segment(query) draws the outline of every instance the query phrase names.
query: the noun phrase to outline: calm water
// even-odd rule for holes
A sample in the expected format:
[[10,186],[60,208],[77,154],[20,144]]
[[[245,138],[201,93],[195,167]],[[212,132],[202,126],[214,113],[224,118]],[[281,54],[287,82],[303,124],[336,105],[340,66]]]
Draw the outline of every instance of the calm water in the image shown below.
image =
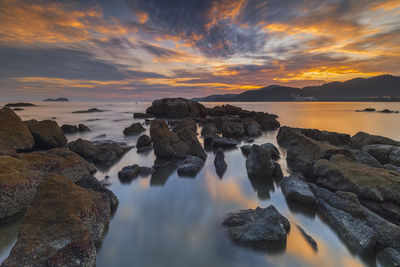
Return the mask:
[[[210,151],[204,167],[195,178],[178,177],[174,168],[166,168],[159,170],[149,177],[138,178],[127,184],[120,184],[116,174],[122,167],[136,163],[142,166],[152,166],[155,159],[153,151],[143,154],[137,154],[134,148],[109,170],[97,172],[96,177],[101,180],[108,174],[112,184],[109,188],[116,194],[120,202],[97,256],[97,266],[284,266],[352,266],[375,265],[373,260],[361,259],[350,252],[346,246],[313,210],[286,202],[277,182],[255,182],[248,179],[245,165],[245,159],[238,148],[225,152],[228,168],[222,179],[216,176],[213,163],[214,155]],[[353,134],[359,131],[364,131],[400,140],[400,114],[360,113],[353,110],[368,108],[400,110],[400,103],[233,103],[249,110],[264,111],[279,115],[281,124],[285,125],[308,128],[315,128]],[[86,134],[68,136],[69,142],[80,137],[95,141],[98,135],[105,134],[107,139],[136,144],[137,136],[125,137],[121,132],[134,121],[132,116],[133,112],[143,112],[150,103],[62,103],[40,102],[38,107],[29,107],[17,112],[23,120],[34,119],[55,119],[60,125],[84,123],[94,131]],[[272,254],[257,252],[231,244],[220,222],[226,213],[236,209],[265,207],[272,204],[291,221],[291,228],[285,252]],[[6,258],[16,239],[20,220],[0,226],[0,263]],[[299,224],[318,242],[318,252],[314,252],[294,225]],[[267,132],[262,136],[256,139],[254,143],[276,142],[276,132]],[[81,114],[71,114],[76,110],[83,110],[96,107],[107,111],[101,113]],[[288,174],[284,150],[280,148],[283,160],[279,162],[285,174]],[[214,106],[212,102],[206,106]]]

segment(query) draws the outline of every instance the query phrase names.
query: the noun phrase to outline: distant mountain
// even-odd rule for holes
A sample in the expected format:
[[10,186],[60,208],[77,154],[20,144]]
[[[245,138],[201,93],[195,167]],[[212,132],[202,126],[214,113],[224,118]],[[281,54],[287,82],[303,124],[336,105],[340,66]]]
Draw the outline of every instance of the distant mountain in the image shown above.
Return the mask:
[[382,75],[370,78],[358,78],[342,82],[334,82],[328,83],[318,86],[309,86],[302,88],[288,87],[277,85],[272,85],[256,90],[246,91],[240,94],[211,95],[203,98],[195,98],[192,100],[207,102],[259,102],[288,101],[321,100],[325,101],[334,100],[350,101],[355,100],[365,100],[369,99],[373,100],[386,99],[400,99],[400,77],[389,75]]
[[64,97],[60,97],[58,98],[48,98],[42,101],[48,101],[63,102],[67,102],[70,100]]

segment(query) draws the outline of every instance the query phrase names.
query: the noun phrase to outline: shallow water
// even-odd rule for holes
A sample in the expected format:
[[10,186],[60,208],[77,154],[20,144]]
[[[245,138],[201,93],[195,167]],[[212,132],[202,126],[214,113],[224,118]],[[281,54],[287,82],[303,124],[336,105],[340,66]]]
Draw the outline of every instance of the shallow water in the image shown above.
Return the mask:
[[[228,169],[221,180],[216,174],[213,163],[214,156],[212,151],[208,152],[208,157],[204,167],[195,178],[178,177],[176,169],[169,167],[159,170],[149,177],[138,178],[129,183],[123,184],[118,180],[117,173],[122,167],[136,163],[142,166],[152,166],[155,159],[153,151],[137,154],[135,149],[131,150],[116,164],[108,170],[99,171],[95,176],[101,180],[108,174],[112,184],[109,188],[116,194],[120,202],[119,206],[111,221],[108,232],[97,255],[97,266],[353,266],[374,265],[374,259],[361,259],[352,253],[336,234],[314,211],[302,206],[286,202],[277,182],[269,183],[262,183],[249,180],[245,166],[245,159],[238,148],[225,152]],[[361,131],[377,134],[400,140],[400,114],[362,113],[353,110],[373,107],[379,110],[386,108],[400,111],[400,103],[303,103],[232,103],[247,109],[277,114],[282,125],[328,130],[352,134]],[[27,107],[22,111],[17,111],[23,120],[34,119],[55,119],[60,125],[84,123],[94,131],[87,133],[67,136],[70,141],[80,137],[95,141],[97,136],[105,134],[107,139],[135,144],[138,136],[126,137],[122,134],[123,129],[133,122],[132,112],[143,112],[150,103],[75,103],[39,102],[37,107]],[[291,221],[291,225],[286,250],[271,254],[237,246],[231,243],[220,223],[226,213],[235,209],[265,207],[272,204]],[[20,220],[0,226],[0,263],[6,258],[16,239]],[[318,252],[314,252],[297,229],[295,223],[304,228],[318,242]],[[271,131],[256,139],[254,143],[276,142],[276,131]],[[94,107],[106,110],[100,113],[73,114],[72,111],[89,109]],[[284,151],[281,147],[282,158],[279,162],[285,174],[288,174]],[[206,103],[208,107],[215,103]]]

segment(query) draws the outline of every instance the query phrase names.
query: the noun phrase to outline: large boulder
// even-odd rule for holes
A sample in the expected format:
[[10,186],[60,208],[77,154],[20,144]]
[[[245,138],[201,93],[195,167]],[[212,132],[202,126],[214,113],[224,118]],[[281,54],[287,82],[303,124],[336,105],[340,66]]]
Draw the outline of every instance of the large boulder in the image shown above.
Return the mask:
[[282,146],[287,148],[287,159],[288,165],[292,171],[301,172],[304,174],[307,179],[313,179],[313,167],[316,161],[320,159],[329,159],[332,155],[339,154],[344,154],[351,158],[352,158],[351,152],[346,149],[319,142],[306,136],[297,130],[289,127],[281,127],[277,136],[278,143]]
[[314,172],[316,179],[316,183],[331,190],[352,192],[361,198],[373,200],[378,202],[389,201],[400,204],[400,174],[381,168],[376,168],[355,162],[343,155],[335,155],[330,158],[330,160],[322,159],[317,162],[314,167]]
[[279,178],[283,177],[282,172],[280,165],[271,158],[271,153],[267,150],[258,145],[254,144],[251,148],[248,156],[246,160],[246,167],[249,178],[256,178],[265,179],[275,177]]
[[31,150],[34,145],[34,139],[32,135],[29,130],[19,117],[17,116],[13,110],[7,107],[3,107],[5,108],[0,109],[0,155],[15,155],[17,151],[24,151]]
[[374,144],[378,144],[395,146],[399,146],[400,144],[398,141],[393,140],[389,138],[376,135],[372,135],[364,132],[358,132],[358,133],[351,137],[350,145],[355,148],[360,149],[364,146]]
[[48,177],[39,185],[37,195],[34,201],[29,205],[28,210],[23,219],[17,241],[12,249],[8,258],[3,262],[2,266],[42,266],[94,266],[96,261],[96,249],[100,245],[110,219],[110,205],[107,195],[79,187],[67,178],[53,174]]
[[96,141],[91,142],[80,138],[75,141],[68,143],[68,145],[71,150],[85,159],[89,162],[93,163],[99,167],[109,168],[121,158],[125,153],[131,149],[131,147],[126,145],[126,143],[106,140]]
[[312,206],[316,204],[316,201],[314,195],[309,187],[309,186],[302,176],[300,177],[296,175],[291,175],[288,177],[284,177],[281,181],[281,185],[282,191],[286,198],[295,201],[301,202],[305,204],[312,205]]
[[124,135],[128,136],[131,135],[136,135],[141,133],[146,130],[145,129],[141,124],[142,123],[133,123],[132,125],[128,127],[123,130]]
[[228,213],[222,224],[229,228],[228,233],[233,241],[241,245],[249,246],[256,249],[263,250],[278,250],[286,248],[286,237],[290,229],[290,224],[288,220],[276,210],[274,206],[271,205],[266,208],[260,208],[235,211],[235,212]]
[[57,123],[57,122],[49,120],[38,121],[36,120],[30,120],[24,122],[28,128],[34,138],[35,142],[35,147],[41,149],[47,149],[59,147],[63,146],[68,142],[63,132]]
[[197,126],[193,119],[187,118],[181,122],[177,124],[177,125],[173,130],[181,141],[186,143],[188,145],[189,149],[187,153],[194,156],[199,157],[204,160],[206,159],[207,155],[203,147],[199,141],[197,137]]
[[245,135],[251,137],[257,137],[261,135],[262,133],[262,129],[260,125],[252,118],[246,117],[248,118],[244,118],[242,122],[243,123],[243,127],[245,130]]
[[205,117],[207,114],[207,108],[201,104],[197,102],[190,100],[182,98],[166,98],[162,99],[153,101],[151,107],[147,108],[146,113],[161,118],[183,118],[190,117],[194,118],[201,117]]

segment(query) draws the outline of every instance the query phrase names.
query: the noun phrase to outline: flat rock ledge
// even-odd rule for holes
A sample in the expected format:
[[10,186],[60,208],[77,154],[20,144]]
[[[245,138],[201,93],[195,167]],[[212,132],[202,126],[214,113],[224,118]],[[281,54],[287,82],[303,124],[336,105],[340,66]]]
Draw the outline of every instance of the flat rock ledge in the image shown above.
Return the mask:
[[251,247],[258,250],[269,251],[278,251],[286,248],[287,235],[290,230],[290,223],[284,216],[280,214],[274,206],[271,205],[266,208],[261,208],[241,210],[228,213],[222,224],[227,227],[230,238],[237,244]]

